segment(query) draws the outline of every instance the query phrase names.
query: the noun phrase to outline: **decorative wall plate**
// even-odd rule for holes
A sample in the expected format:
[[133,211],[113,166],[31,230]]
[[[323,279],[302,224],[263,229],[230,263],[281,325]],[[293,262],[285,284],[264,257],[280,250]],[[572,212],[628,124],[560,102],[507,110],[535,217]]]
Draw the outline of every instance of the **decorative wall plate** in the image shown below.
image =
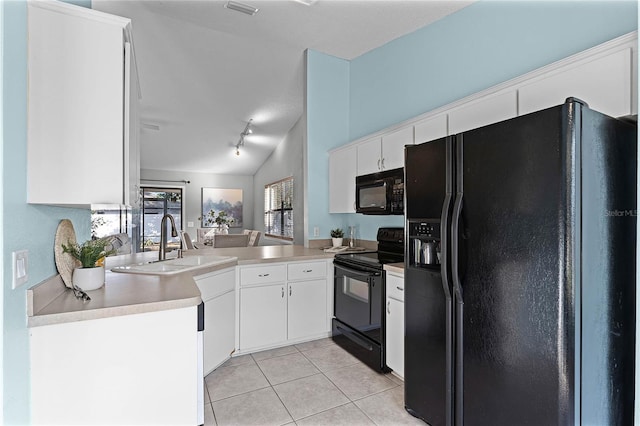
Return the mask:
[[60,274],[63,281],[68,288],[73,288],[72,279],[73,270],[77,267],[81,266],[80,262],[69,254],[63,252],[62,244],[67,245],[71,243],[77,243],[75,232],[72,222],[68,219],[62,219],[57,228],[54,245],[55,264],[59,274]]

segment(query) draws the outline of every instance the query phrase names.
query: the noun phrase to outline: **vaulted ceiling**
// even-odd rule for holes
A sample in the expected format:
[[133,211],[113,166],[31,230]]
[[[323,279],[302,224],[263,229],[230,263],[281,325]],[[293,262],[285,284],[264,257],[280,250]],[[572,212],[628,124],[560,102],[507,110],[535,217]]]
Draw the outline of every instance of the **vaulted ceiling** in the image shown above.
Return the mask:
[[[187,1],[183,0],[150,1],[144,0],[92,0],[92,8],[131,19],[142,97],[140,101],[141,133],[141,168],[146,169],[253,175],[303,114],[304,50],[309,48],[344,59],[350,60],[403,35],[410,33],[468,5],[470,1],[390,0],[318,0],[309,5],[293,0],[242,0],[260,10],[252,16],[228,9],[226,0]],[[251,118],[253,134],[246,137],[239,156],[234,152],[241,133]]]

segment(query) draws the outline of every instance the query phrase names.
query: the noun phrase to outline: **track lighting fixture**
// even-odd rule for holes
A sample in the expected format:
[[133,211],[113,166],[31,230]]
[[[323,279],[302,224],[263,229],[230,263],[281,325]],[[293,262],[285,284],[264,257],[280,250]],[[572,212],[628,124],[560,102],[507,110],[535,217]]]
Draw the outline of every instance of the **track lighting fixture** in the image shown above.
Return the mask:
[[244,138],[248,135],[253,133],[250,127],[253,119],[249,119],[244,129],[240,134],[240,138],[238,142],[235,146],[236,150],[236,156],[239,156],[240,154],[239,148],[244,145]]

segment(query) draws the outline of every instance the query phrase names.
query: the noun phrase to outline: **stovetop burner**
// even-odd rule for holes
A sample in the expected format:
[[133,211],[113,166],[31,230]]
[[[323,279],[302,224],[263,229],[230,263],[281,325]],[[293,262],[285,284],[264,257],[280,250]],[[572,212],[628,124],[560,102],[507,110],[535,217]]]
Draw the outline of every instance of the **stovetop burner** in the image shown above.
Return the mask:
[[400,263],[404,261],[404,228],[379,228],[377,235],[378,247],[378,251],[351,253],[340,253],[335,256],[335,260],[339,263],[355,265],[359,265],[372,268],[382,269],[383,265],[389,263]]

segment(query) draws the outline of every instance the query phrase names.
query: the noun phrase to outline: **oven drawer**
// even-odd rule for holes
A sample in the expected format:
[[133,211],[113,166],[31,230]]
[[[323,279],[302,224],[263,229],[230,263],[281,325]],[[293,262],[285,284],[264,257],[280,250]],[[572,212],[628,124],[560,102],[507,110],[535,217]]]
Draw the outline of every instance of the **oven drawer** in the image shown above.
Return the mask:
[[301,280],[322,278],[326,277],[327,269],[327,263],[324,261],[315,262],[293,263],[287,265],[288,269],[287,274],[289,280]]
[[332,321],[332,339],[334,342],[372,368],[377,371],[386,372],[390,371],[386,364],[384,347],[382,342],[374,340],[352,328],[340,321],[334,318]]
[[252,267],[242,267],[240,270],[240,286],[253,285],[257,285],[265,283],[269,283],[282,282],[286,280],[286,265],[282,264],[275,265],[263,265]]

